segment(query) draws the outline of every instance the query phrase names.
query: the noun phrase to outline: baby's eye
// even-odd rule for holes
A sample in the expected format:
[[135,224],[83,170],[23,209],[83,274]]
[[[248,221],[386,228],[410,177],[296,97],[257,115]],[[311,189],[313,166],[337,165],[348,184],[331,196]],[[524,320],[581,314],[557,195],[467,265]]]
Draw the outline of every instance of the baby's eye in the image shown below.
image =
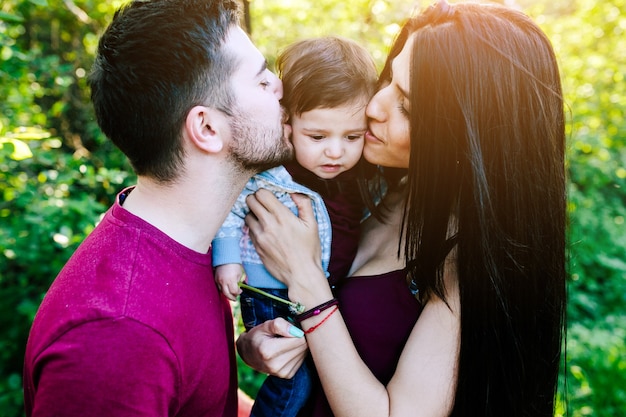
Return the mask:
[[265,89],[270,86],[271,83],[267,80],[264,80],[260,82],[260,85]]
[[351,141],[355,141],[361,139],[363,136],[363,134],[352,134],[354,135],[349,135],[348,134],[347,139]]
[[324,139],[325,137],[322,135],[310,135],[308,136],[314,140],[319,141],[320,141]]

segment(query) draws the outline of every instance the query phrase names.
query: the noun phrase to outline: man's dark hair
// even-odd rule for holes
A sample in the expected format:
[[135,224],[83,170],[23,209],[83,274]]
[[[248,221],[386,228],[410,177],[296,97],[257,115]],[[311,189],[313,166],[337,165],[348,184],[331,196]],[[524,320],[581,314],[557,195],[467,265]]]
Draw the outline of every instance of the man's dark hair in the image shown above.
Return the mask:
[[236,65],[232,56],[223,47],[229,29],[239,23],[239,11],[237,0],[136,0],[117,10],[111,23],[100,39],[95,62],[90,75],[91,96],[98,122],[103,132],[126,154],[138,175],[145,175],[162,182],[173,182],[181,174],[184,151],[181,140],[181,130],[188,112],[193,106],[204,104],[230,114],[233,103],[229,80]]

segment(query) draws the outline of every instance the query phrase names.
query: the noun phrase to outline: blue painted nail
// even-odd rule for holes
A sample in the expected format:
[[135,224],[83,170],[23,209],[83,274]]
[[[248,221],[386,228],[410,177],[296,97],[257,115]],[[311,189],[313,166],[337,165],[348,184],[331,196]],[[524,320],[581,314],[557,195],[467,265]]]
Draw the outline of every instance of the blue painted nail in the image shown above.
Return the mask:
[[300,338],[304,336],[304,332],[302,330],[295,326],[290,326],[289,331],[290,334],[295,337]]

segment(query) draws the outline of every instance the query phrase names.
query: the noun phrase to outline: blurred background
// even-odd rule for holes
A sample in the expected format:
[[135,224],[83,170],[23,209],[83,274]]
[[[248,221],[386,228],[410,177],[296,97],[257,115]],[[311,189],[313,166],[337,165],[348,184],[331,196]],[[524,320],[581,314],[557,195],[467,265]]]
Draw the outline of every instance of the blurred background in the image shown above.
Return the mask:
[[[2,0],[0,8],[0,417],[22,416],[22,375],[23,351],[32,319],[49,285],[70,255],[92,229],[120,189],[134,182],[134,175],[122,154],[109,143],[96,126],[86,81],[100,35],[123,0]],[[552,40],[560,62],[567,110],[569,197],[569,290],[566,359],[563,366],[558,415],[612,417],[626,414],[626,201],[626,0],[519,0],[504,2],[526,12],[537,21]],[[334,34],[352,38],[368,47],[380,68],[401,22],[416,8],[428,5],[428,1],[376,0],[241,0],[245,11],[243,23],[272,66],[279,50],[299,38]],[[253,397],[264,377],[240,363],[240,386]]]

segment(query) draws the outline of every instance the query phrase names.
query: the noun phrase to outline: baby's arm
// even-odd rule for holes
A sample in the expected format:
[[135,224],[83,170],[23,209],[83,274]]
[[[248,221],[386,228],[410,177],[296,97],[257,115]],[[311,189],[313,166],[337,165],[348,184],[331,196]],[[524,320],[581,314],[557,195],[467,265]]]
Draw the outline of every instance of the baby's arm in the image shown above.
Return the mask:
[[240,242],[243,232],[244,223],[243,218],[247,212],[247,206],[245,203],[245,195],[243,192],[236,201],[227,217],[212,242],[212,254],[213,264],[215,268],[215,274],[214,278],[219,290],[229,299],[235,301],[237,296],[241,293],[238,284],[241,279],[243,272],[240,246]]
[[218,287],[225,296],[234,302],[237,296],[241,293],[238,283],[240,282],[243,272],[242,264],[233,263],[220,265],[215,268],[215,279]]

